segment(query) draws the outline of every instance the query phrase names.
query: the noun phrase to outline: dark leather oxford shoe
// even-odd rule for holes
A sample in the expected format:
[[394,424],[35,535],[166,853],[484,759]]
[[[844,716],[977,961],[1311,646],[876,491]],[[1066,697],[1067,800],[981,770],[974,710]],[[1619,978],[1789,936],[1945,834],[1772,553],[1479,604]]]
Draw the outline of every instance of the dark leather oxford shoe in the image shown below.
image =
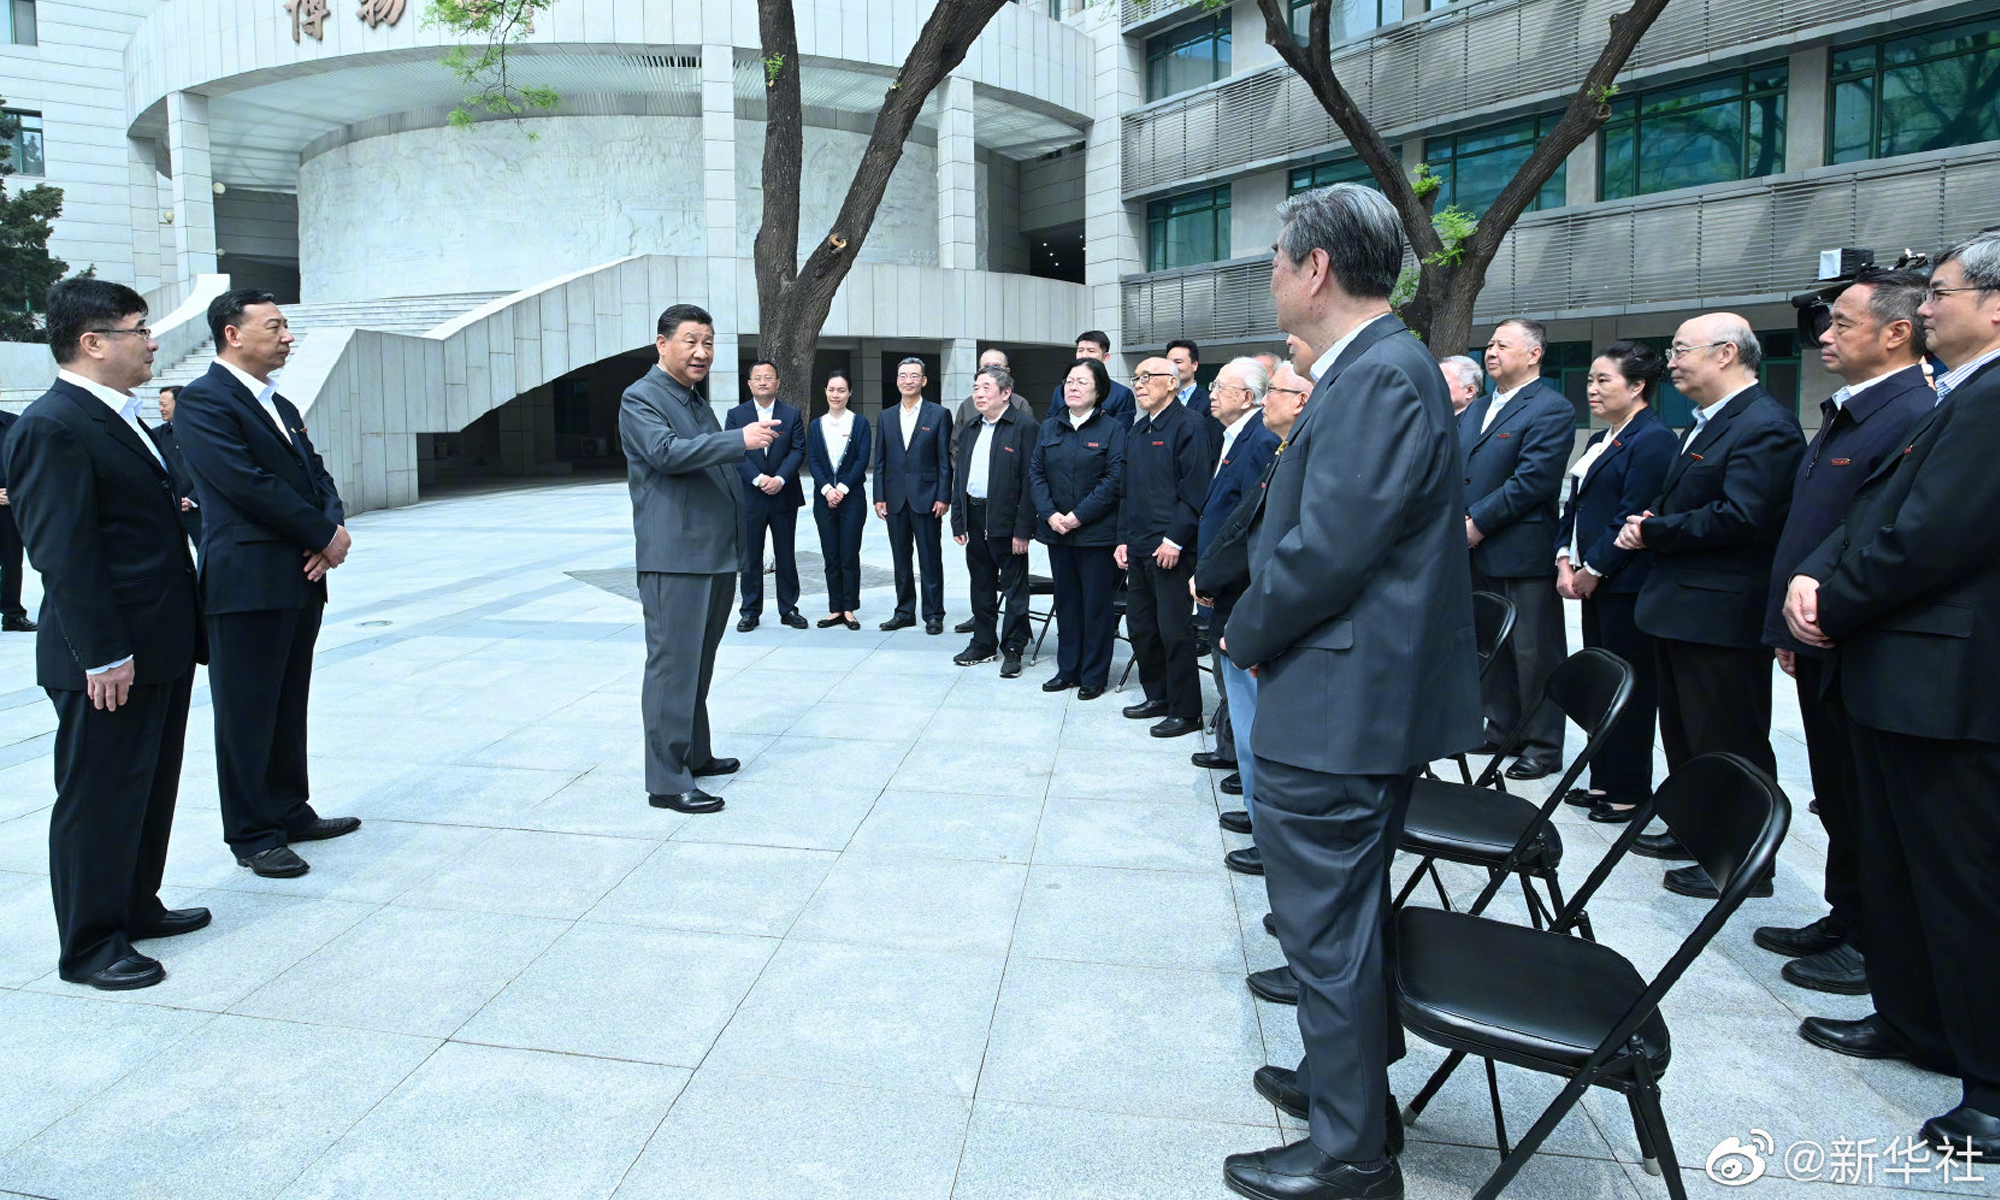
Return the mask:
[[943,634],[943,623],[941,619],[933,619],[925,621],[925,630],[926,634],[935,636]]
[[246,857],[237,857],[238,866],[248,867],[258,876],[268,878],[291,878],[305,875],[310,869],[310,865],[287,846],[280,846]]
[[1267,934],[1273,937],[1277,937],[1277,933],[1274,915],[1267,912],[1262,919],[1263,926]]
[[1805,989],[1843,995],[1861,995],[1870,992],[1863,955],[1850,944],[1842,943],[1827,951],[1794,959],[1784,964],[1780,974],[1787,982]]
[[[1663,887],[1677,894],[1698,899],[1711,900],[1719,898],[1719,892],[1710,878],[1698,864],[1665,871],[1663,878]],[[1772,877],[1767,875],[1752,886],[1748,894],[1752,898],[1769,898],[1775,893]]]
[[2000,1158],[2000,1117],[1965,1105],[1961,1105],[1949,1112],[1924,1122],[1921,1131],[1921,1139],[1942,1150],[1949,1143],[1950,1152],[1968,1166]]
[[1226,759],[1216,752],[1204,750],[1195,752],[1191,756],[1192,765],[1204,769],[1234,770],[1237,765],[1233,759]]
[[[1297,1071],[1267,1064],[1258,1068],[1253,1075],[1253,1085],[1257,1093],[1289,1115],[1302,1122],[1309,1121],[1309,1098],[1297,1084]],[[1406,1134],[1400,1105],[1392,1093],[1387,1098],[1385,1108],[1385,1151],[1392,1156],[1400,1156],[1405,1146]]]
[[1789,957],[1800,957],[1822,953],[1841,945],[1846,939],[1846,930],[1829,915],[1802,927],[1760,927],[1753,932],[1754,943],[1769,951]]
[[976,626],[975,620],[969,618],[954,626],[954,633],[965,634],[973,632]]
[[1242,874],[1260,876],[1266,872],[1260,852],[1255,846],[1229,851],[1224,858],[1225,866],[1231,871]]
[[1378,1165],[1366,1168],[1324,1155],[1308,1138],[1289,1145],[1253,1153],[1230,1155],[1225,1160],[1225,1182],[1232,1191],[1255,1200],[1401,1200],[1405,1192],[1397,1159],[1388,1156]]
[[1170,707],[1166,701],[1145,700],[1135,704],[1126,706],[1121,710],[1124,716],[1131,719],[1145,719],[1163,717],[1167,715]]
[[654,807],[668,809],[689,814],[706,814],[720,811],[724,806],[724,799],[696,789],[674,794],[649,794],[649,804]]
[[1555,773],[1560,769],[1560,764],[1542,759],[1522,757],[1506,769],[1505,774],[1507,778],[1522,781],[1528,781],[1542,778]]
[[1168,717],[1153,725],[1149,731],[1154,738],[1173,738],[1198,732],[1203,725],[1199,719]]
[[287,831],[287,840],[291,842],[326,840],[351,834],[361,827],[361,818],[351,817],[316,818],[307,825]]
[[67,981],[83,984],[101,990],[112,991],[133,990],[153,986],[165,980],[166,974],[161,962],[141,954],[133,953],[94,973]]
[[808,628],[808,621],[799,612],[792,612],[783,615],[781,619],[784,626],[800,629]]
[[753,617],[742,617],[736,625],[737,632],[749,632],[755,630],[759,625],[759,618]]
[[1878,1013],[1856,1020],[1845,1020],[1814,1016],[1803,1019],[1798,1031],[1801,1037],[1814,1045],[1848,1056],[1867,1059],[1908,1059],[1908,1053],[1889,1031]]
[[1670,833],[1658,834],[1640,834],[1629,848],[1632,853],[1645,857],[1668,861],[1692,861],[1693,855]]
[[0,630],[7,632],[35,632],[39,629],[37,622],[25,616],[16,616],[10,615],[4,618],[0,618]]
[[1221,780],[1218,785],[1218,789],[1224,794],[1241,796],[1243,793],[1241,774],[1237,772],[1232,772]]
[[1239,834],[1249,834],[1253,831],[1249,813],[1244,810],[1230,810],[1219,813],[1219,823],[1223,829]]
[[880,623],[878,629],[885,631],[893,631],[914,626],[916,622],[912,616],[895,615]]
[[150,939],[170,937],[195,931],[209,925],[212,919],[211,911],[203,906],[179,910],[166,910],[157,918],[129,931],[129,935],[134,939]]
[[1103,685],[1087,686],[1078,687],[1077,700],[1087,702],[1103,696],[1107,688]]
[[1286,965],[1251,973],[1246,978],[1247,987],[1258,997],[1270,1002],[1296,1006],[1298,1002],[1299,989],[1297,979]]
[[697,778],[713,777],[733,774],[740,770],[740,759],[732,758],[713,758],[701,768],[692,770],[691,774]]
[[1041,686],[1041,690],[1048,693],[1054,693],[1064,691],[1076,686],[1073,682],[1058,676],[1045,681]]

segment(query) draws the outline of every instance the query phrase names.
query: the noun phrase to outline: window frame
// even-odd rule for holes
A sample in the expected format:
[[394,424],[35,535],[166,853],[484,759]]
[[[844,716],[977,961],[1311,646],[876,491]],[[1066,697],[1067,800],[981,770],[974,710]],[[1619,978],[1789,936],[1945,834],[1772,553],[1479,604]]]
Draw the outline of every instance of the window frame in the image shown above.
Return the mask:
[[[1439,212],[1458,203],[1459,165],[1462,160],[1486,156],[1523,145],[1531,146],[1546,136],[1562,120],[1563,112],[1554,111],[1524,116],[1426,137],[1424,144],[1424,163],[1436,173],[1441,162],[1449,162],[1450,170],[1433,209]],[[1525,211],[1552,211],[1567,205],[1567,164],[1565,160],[1542,186]],[[1461,140],[1495,137],[1521,126],[1531,127],[1528,136],[1522,141],[1460,153],[1457,147]],[[1453,148],[1447,159],[1437,158],[1437,147],[1448,142]],[[1544,205],[1544,199],[1553,190],[1560,198],[1555,203]],[[1466,210],[1476,217],[1483,217],[1484,210]]]
[[[1146,218],[1146,268],[1148,272],[1166,271],[1224,261],[1230,258],[1232,187],[1226,183],[1214,187],[1197,189],[1158,198],[1148,202]],[[1199,216],[1206,213],[1212,223],[1209,232],[1214,240],[1215,257],[1194,261],[1170,263],[1165,261],[1168,225],[1177,217],[1184,218]],[[1206,199],[1204,208],[1180,213],[1167,212],[1167,206]]]
[[[1600,201],[1631,200],[1667,192],[1766,177],[1751,174],[1750,150],[1751,105],[1775,98],[1778,102],[1771,133],[1776,142],[1776,165],[1768,174],[1783,174],[1791,79],[1788,60],[1777,59],[1638,89],[1613,101],[1613,114],[1597,133],[1598,166],[1597,197]],[[1677,117],[1736,105],[1744,135],[1740,138],[1736,174],[1726,179],[1712,179],[1649,191],[1641,189],[1641,164],[1645,155],[1646,99],[1676,91],[1724,82],[1733,81],[1739,85],[1735,95],[1676,112]],[[1620,195],[1611,192],[1612,173],[1608,168],[1613,134],[1629,129],[1632,140],[1630,190]],[[1774,72],[1782,76],[1782,82],[1752,86],[1752,76]]]
[[[47,177],[46,159],[47,155],[45,121],[44,115],[38,111],[9,109],[1,110],[21,123],[9,146],[10,175],[24,178],[43,179]],[[27,170],[26,146],[30,119],[38,148],[37,161],[39,170]]]
[[[1404,15],[1402,0],[1358,0],[1359,4],[1374,4],[1376,22],[1366,30],[1342,33],[1338,36],[1329,28],[1329,44],[1338,44],[1344,41],[1365,36],[1387,25],[1402,20]],[[1297,43],[1304,45],[1309,41],[1309,25],[1302,24],[1302,14],[1308,21],[1310,11],[1315,0],[1289,0],[1287,15],[1288,24]],[[1393,7],[1394,15],[1389,14]]]
[[[1921,37],[1939,41],[1957,31],[1973,30],[1982,25],[1993,27],[2000,34],[2000,18],[1987,16],[1939,24],[1914,31],[1888,33],[1833,46],[1829,51],[1824,144],[1825,161],[1830,165],[1867,162],[1889,157],[1927,152],[1923,150],[1886,151],[1883,144],[1882,115],[1884,77],[1889,71],[2000,52],[2000,38],[1992,45],[1949,53],[1926,53],[1905,61],[1888,63],[1886,51],[1891,44],[1909,42]],[[1867,152],[1859,157],[1837,157],[1838,108],[1842,85],[1865,81],[1869,83]],[[1840,55],[1864,49],[1872,51],[1870,65],[1864,69],[1850,68],[1842,72],[1836,65]],[[1953,145],[1979,144],[1971,142]]]
[[[1149,103],[1185,93],[1229,77],[1233,62],[1231,9],[1225,8],[1161,32],[1146,39],[1143,72],[1145,101]],[[1210,44],[1211,77],[1202,83],[1173,90],[1156,90],[1156,65],[1169,59],[1178,51],[1204,41]],[[1206,27],[1208,32],[1200,38],[1188,35],[1199,27]]]

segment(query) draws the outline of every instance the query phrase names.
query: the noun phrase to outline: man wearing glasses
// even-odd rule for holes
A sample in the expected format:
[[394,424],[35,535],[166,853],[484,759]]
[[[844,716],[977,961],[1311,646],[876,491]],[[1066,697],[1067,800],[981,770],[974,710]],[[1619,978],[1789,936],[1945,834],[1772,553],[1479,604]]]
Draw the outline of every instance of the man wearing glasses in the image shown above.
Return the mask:
[[[1650,510],[1630,516],[1616,543],[1621,549],[1654,551],[1654,565],[1636,601],[1636,624],[1656,639],[1662,743],[1670,773],[1697,754],[1735,752],[1774,776],[1777,768],[1770,739],[1773,663],[1762,637],[1774,552],[1790,509],[1794,483],[1805,445],[1798,421],[1757,382],[1762,348],[1747,322],[1735,314],[1715,312],[1683,323],[1666,355],[1673,383],[1696,407],[1659,499]],[[1715,887],[1699,865],[1669,870],[1662,883],[1670,892],[1713,899]],[[1634,852],[1671,862],[1693,858],[1671,832],[1638,837]],[[1772,895],[1770,880],[1757,883],[1752,895]]]
[[915,625],[917,577],[912,565],[913,551],[921,574],[925,631],[932,636],[943,633],[942,516],[948,510],[952,487],[950,446],[953,423],[946,409],[922,396],[928,374],[921,358],[905,357],[898,364],[894,383],[901,399],[897,408],[883,414],[875,429],[875,511],[887,524],[892,551],[897,607],[891,618],[879,624],[881,629],[891,631]]
[[1202,505],[1213,469],[1213,459],[1205,431],[1206,415],[1175,401],[1181,378],[1173,364],[1162,357],[1142,361],[1134,380],[1139,413],[1126,442],[1124,491],[1120,506],[1115,564],[1128,572],[1127,625],[1145,700],[1122,710],[1128,719],[1159,719],[1150,731],[1154,737],[1179,737],[1200,729],[1202,697],[1195,651],[1190,586]]

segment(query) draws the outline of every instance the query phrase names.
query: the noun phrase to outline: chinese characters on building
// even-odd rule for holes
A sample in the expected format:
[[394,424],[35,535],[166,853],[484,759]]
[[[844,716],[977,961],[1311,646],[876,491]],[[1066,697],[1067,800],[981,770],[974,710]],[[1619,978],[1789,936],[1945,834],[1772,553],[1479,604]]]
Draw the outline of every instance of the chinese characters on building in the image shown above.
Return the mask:
[[[309,34],[317,40],[323,40],[325,23],[330,14],[331,0],[285,0],[284,9],[292,17],[292,35],[295,42],[302,41],[302,34]],[[404,11],[406,0],[361,0],[357,13],[358,17],[372,28],[384,25],[395,26]]]

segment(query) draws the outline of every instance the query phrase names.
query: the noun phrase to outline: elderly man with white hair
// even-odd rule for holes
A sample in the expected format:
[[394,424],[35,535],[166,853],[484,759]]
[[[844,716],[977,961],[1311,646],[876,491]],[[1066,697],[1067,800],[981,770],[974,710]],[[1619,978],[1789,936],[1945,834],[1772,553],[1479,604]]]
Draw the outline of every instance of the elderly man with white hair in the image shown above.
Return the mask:
[[1483,390],[1483,374],[1481,368],[1470,356],[1458,355],[1441,359],[1439,364],[1447,384],[1454,413],[1462,415]]

